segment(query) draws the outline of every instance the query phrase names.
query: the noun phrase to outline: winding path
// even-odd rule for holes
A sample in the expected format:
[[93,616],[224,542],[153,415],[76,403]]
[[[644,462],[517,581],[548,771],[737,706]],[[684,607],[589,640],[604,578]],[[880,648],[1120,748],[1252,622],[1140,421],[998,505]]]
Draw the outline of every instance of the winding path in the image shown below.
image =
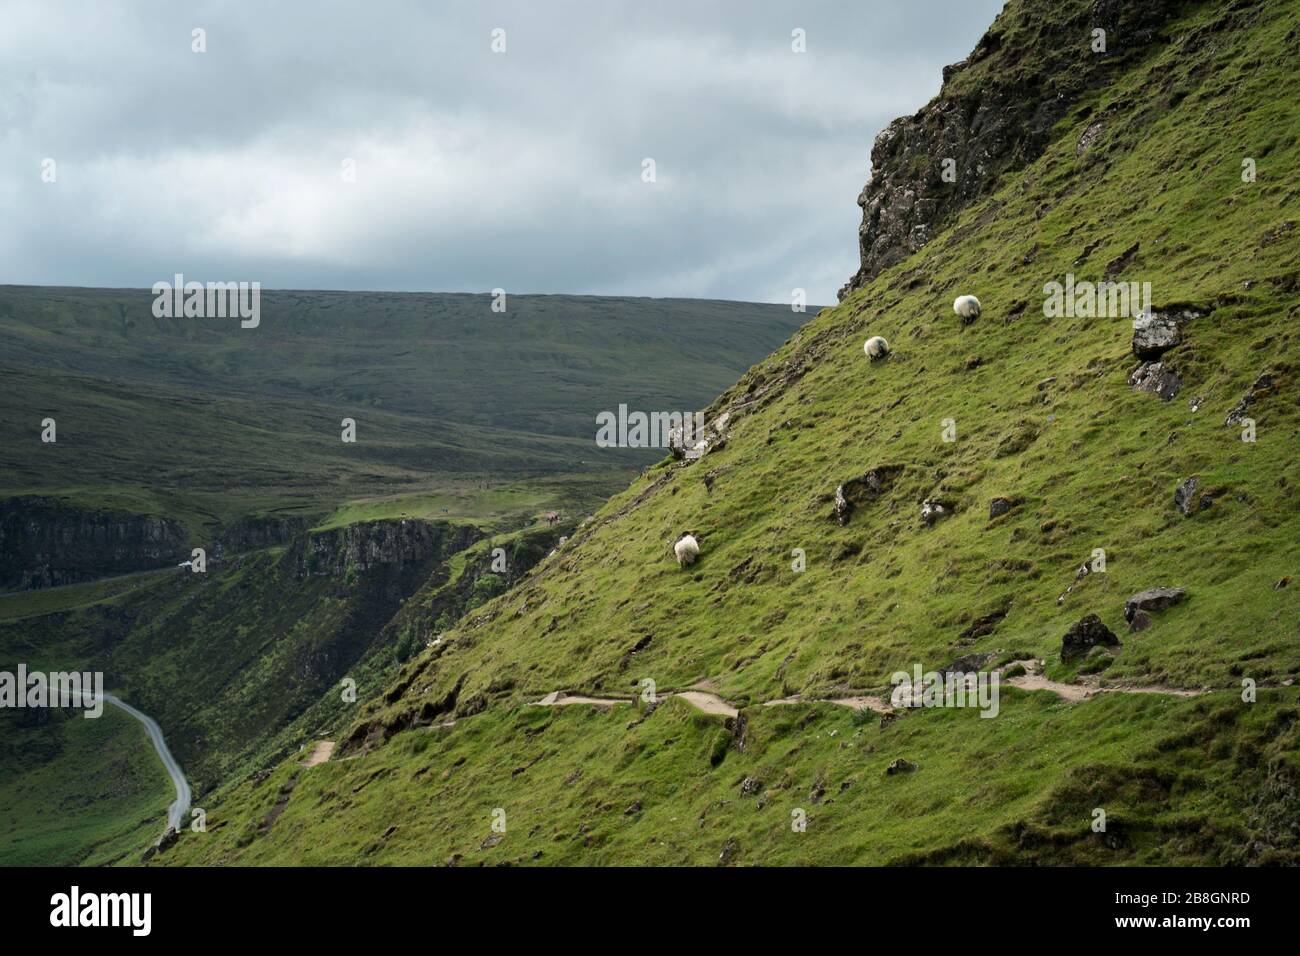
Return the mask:
[[[175,788],[176,798],[168,809],[168,827],[179,832],[190,807],[192,792],[183,772],[167,746],[161,729],[155,720],[112,694],[102,694],[102,700],[117,707],[136,719],[143,725]],[[97,699],[97,695],[83,695],[83,700],[88,696],[93,701]]]
[[[1077,685],[1050,680],[1042,674],[1040,662],[1033,660],[1010,661],[1005,667],[996,669],[1002,683],[1023,690],[1046,690],[1071,703],[1081,702],[1102,693],[1161,694],[1182,697],[1202,695],[1207,690],[1194,690],[1162,686],[1102,686],[1097,678]],[[855,711],[870,710],[884,714],[895,711],[886,698],[870,695],[805,699],[799,693],[792,696],[760,702],[765,707],[806,703],[827,703],[851,708]],[[736,707],[711,690],[702,689],[708,685],[697,685],[689,690],[661,693],[657,698],[678,697],[707,714],[734,718],[739,712]],[[534,703],[538,706],[588,705],[606,709],[618,704],[634,703],[635,696],[612,698],[572,695],[556,690]],[[1017,663],[1025,670],[1024,674],[1009,678],[1002,676],[1005,669]]]

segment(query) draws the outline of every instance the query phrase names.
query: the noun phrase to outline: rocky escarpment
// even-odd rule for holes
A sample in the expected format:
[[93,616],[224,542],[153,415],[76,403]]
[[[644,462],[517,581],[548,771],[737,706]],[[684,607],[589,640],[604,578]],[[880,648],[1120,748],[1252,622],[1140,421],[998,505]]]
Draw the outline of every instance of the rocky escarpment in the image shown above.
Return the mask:
[[264,516],[245,516],[222,528],[217,537],[213,550],[214,557],[219,560],[227,554],[236,554],[271,547],[289,542],[294,537],[307,531],[311,523],[306,517]]
[[304,535],[295,539],[291,547],[291,559],[296,561],[299,576],[314,575],[344,576],[350,572],[365,572],[381,566],[418,564],[459,552],[484,535],[480,529],[471,526],[411,519],[398,519],[361,523]]
[[[1084,92],[1113,78],[1123,65],[1146,52],[1162,26],[1184,5],[1178,0],[1147,0],[1141,4],[1114,0],[1065,0],[1058,4],[1013,4],[1001,13],[967,59],[944,68],[944,83],[938,96],[914,115],[897,119],[877,135],[871,155],[872,175],[857,200],[864,213],[859,230],[860,268],[839,293],[842,298],[925,245],[971,203],[990,192],[1001,175],[1023,167],[1041,155],[1050,140],[1052,127],[1069,112]],[[1077,145],[1081,156],[1105,130],[1106,117],[1097,117]],[[1104,31],[1104,50],[1094,50],[1100,38],[1094,31]]]
[[67,585],[113,575],[168,566],[188,558],[186,529],[180,522],[170,518],[106,510],[83,509],[51,497],[25,496],[0,500],[0,589],[27,590]]

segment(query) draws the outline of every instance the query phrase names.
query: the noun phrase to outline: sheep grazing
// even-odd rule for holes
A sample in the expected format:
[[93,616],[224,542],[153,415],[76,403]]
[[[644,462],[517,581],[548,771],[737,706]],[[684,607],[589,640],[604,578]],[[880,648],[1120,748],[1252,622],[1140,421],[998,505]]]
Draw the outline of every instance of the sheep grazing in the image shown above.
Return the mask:
[[674,546],[674,553],[679,566],[687,566],[693,564],[701,551],[697,540],[691,533],[684,533],[676,542]]
[[888,356],[890,352],[890,347],[886,339],[880,336],[872,336],[865,341],[864,348],[864,352],[873,363]]
[[981,306],[979,301],[974,295],[962,295],[955,299],[953,305],[954,312],[963,319],[963,324],[969,324],[977,319],[981,313]]

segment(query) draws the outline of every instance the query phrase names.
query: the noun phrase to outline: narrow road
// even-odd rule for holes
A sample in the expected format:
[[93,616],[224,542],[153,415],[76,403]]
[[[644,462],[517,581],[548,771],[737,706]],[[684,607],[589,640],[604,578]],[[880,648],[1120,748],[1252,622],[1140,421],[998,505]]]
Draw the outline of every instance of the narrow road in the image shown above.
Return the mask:
[[[168,808],[168,826],[179,832],[189,811],[192,797],[191,789],[180,766],[168,749],[162,731],[155,720],[111,694],[103,694],[102,699],[124,711],[139,721],[144,727],[175,788],[176,798]],[[84,700],[88,696],[92,701],[96,699],[94,695],[82,695]]]

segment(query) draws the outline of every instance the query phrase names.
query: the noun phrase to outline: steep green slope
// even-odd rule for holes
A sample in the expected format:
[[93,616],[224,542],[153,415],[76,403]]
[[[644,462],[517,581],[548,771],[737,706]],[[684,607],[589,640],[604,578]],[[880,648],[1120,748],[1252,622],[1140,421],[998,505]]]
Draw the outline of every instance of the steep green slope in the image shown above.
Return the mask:
[[[339,682],[348,677],[364,698],[384,687],[396,667],[465,611],[502,592],[657,451],[594,448],[595,414],[623,403],[645,409],[698,409],[741,369],[787,336],[799,319],[788,307],[674,300],[512,296],[506,314],[491,313],[487,296],[267,292],[260,326],[242,330],[234,320],[156,320],[146,292],[3,287],[0,295],[0,577],[0,669],[97,669],[112,690],[159,721],[200,802],[211,786],[280,759],[348,717]],[[1,710],[0,862],[130,859],[157,834],[169,798],[162,774],[123,798],[77,763],[97,750],[153,768],[157,758],[130,721],[23,724],[19,714]],[[207,551],[206,574],[176,569],[196,545]],[[490,572],[491,546],[508,549],[507,571]],[[339,421],[357,419],[357,443],[341,443]],[[57,421],[57,443],[40,442],[41,420]],[[402,611],[407,604],[432,611],[427,620]],[[564,516],[554,526],[540,519],[550,509]]]
[[[511,593],[487,605],[409,665],[390,692],[366,704],[333,762],[314,768],[285,765],[263,781],[234,781],[213,800],[208,834],[186,834],[165,862],[860,862],[1295,862],[1300,859],[1300,708],[1296,573],[1300,536],[1296,347],[1300,267],[1295,234],[1300,137],[1300,84],[1294,67],[1300,8],[1293,0],[1178,4],[1104,82],[1082,88],[1039,150],[959,209],[952,224],[816,318],[712,405],[727,437],[696,462],[663,461],[637,480]],[[827,703],[760,706],[798,692],[806,699],[886,692],[892,672],[939,668],[970,654],[987,666],[1033,657],[1063,684],[1091,678],[1114,691],[1075,702],[1050,692],[1004,688],[997,718],[951,708],[923,708],[884,718]],[[1044,285],[1067,277],[1150,282],[1155,306],[1196,312],[1162,362],[1181,377],[1182,391],[1169,402],[1132,387],[1131,317],[1045,317]],[[1097,4],[1014,0],[995,25],[999,62],[1028,61],[1043,41],[1077,49],[1059,68],[1093,54],[1077,31]],[[696,712],[681,698],[648,708],[534,705],[555,690],[632,699],[648,678],[662,694],[702,682],[741,709],[731,719]],[[1088,613],[1119,634],[1122,647],[1063,663],[1062,636]],[[1130,594],[1159,585],[1185,587],[1187,599],[1130,633],[1122,609]],[[688,528],[701,540],[700,563],[679,570],[670,546]],[[979,296],[984,314],[967,326],[951,313],[954,296]],[[868,363],[861,343],[878,333],[894,344],[888,362]],[[842,525],[832,515],[836,488],[846,484],[856,506]],[[916,177],[939,176],[941,156],[911,154]],[[1226,419],[1246,397],[1257,441]],[[1192,475],[1200,482],[1186,515],[1175,504],[1175,490]],[[1077,573],[1099,548],[1106,552],[1105,572]],[[945,517],[923,521],[922,502],[942,502]],[[1093,832],[1096,809],[1107,811],[1108,832]],[[898,757],[917,765],[909,772],[885,772]],[[1242,700],[1245,679],[1258,685],[1258,701]],[[878,491],[851,482],[875,470]],[[791,829],[794,810],[807,812],[806,831]],[[994,498],[1009,500],[1009,512],[990,518]],[[1257,164],[1257,180],[1243,181],[1243,159]],[[806,571],[792,569],[795,548],[806,553]],[[492,831],[495,810],[504,811],[506,833]]]

